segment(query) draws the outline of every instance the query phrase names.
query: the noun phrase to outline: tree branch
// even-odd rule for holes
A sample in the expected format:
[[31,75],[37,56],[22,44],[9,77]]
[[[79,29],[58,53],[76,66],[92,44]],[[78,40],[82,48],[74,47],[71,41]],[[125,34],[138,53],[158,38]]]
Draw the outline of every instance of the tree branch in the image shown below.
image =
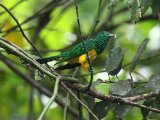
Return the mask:
[[[67,85],[68,87],[80,92],[87,94],[95,98],[102,99],[100,100],[108,101],[116,103],[128,104],[129,105],[135,106],[141,108],[142,108],[155,112],[160,113],[160,110],[155,108],[144,106],[146,105],[141,105],[135,102],[132,101],[134,101],[141,100],[146,98],[153,97],[157,96],[158,94],[155,93],[145,94],[141,96],[127,97],[121,97],[109,95],[106,95],[99,92],[93,90],[85,91],[84,90],[85,86],[75,83],[77,84],[71,84],[69,82],[65,83],[66,87]],[[63,82],[65,82],[64,80]]]
[[18,23],[18,19],[16,19],[16,17],[11,13],[9,9],[4,6],[5,5],[0,4],[0,5],[4,10],[5,8],[5,12],[6,10],[8,14],[13,18],[16,23],[22,34],[22,35],[32,47],[36,52],[38,56],[39,54],[40,58],[41,56],[37,49],[36,48],[29,39],[23,31],[23,29],[21,27],[19,21]]
[[[160,113],[160,110],[153,108],[142,105],[137,104],[137,103],[131,101],[136,101],[136,99],[140,100],[140,99],[144,98],[143,99],[150,97],[154,97],[159,94],[157,94],[145,95],[140,97],[140,96],[133,98],[125,98],[114,96],[110,96],[100,93],[96,91],[91,90],[87,91],[84,91],[85,86],[84,86],[80,84],[73,84],[74,81],[75,83],[77,79],[69,77],[65,77],[58,75],[60,76],[60,80],[62,80],[67,87],[75,90],[89,95],[95,98],[100,98],[98,99],[114,102],[121,103],[130,105],[135,106],[140,108],[144,108],[149,110],[152,111]],[[21,49],[14,45],[4,39],[0,37],[0,47],[4,48],[7,51],[17,56],[26,61],[27,61],[27,63],[41,71],[43,73],[51,77],[52,78],[56,79],[57,77],[58,76],[54,75],[45,69],[41,64],[37,63],[34,59],[30,57],[30,55]],[[17,72],[15,71],[14,71],[15,73]],[[66,81],[63,81],[64,80]]]
[[[0,52],[0,60],[4,62],[3,63],[7,65],[9,69],[10,69],[16,74],[24,80],[29,84],[35,88],[40,92],[44,94],[49,97],[53,96],[52,95],[52,93],[47,89],[43,86],[31,78],[22,73],[22,72],[15,67],[11,61],[2,54]],[[70,106],[68,106],[68,110],[76,117],[78,117],[78,111]],[[55,98],[57,99],[55,100],[59,105],[64,107],[65,105],[64,101],[63,103],[59,98]]]
[[72,82],[77,82],[77,79],[69,77],[64,77],[60,75],[56,74],[57,75],[52,74],[49,69],[40,64],[34,59],[30,56],[32,55],[30,55],[20,48],[16,46],[8,41],[1,37],[0,38],[0,47],[4,49],[9,53],[14,55],[18,57],[22,60],[23,60],[25,64],[28,64],[33,67],[37,69],[41,72],[45,74],[54,79],[56,79],[57,76],[61,77],[60,78],[60,80],[68,80]]

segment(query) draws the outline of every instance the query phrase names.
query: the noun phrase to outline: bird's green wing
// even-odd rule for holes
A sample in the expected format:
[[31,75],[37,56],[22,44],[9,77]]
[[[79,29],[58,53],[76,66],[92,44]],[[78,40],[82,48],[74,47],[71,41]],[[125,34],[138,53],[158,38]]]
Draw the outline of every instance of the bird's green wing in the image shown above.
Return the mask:
[[[62,62],[70,60],[75,58],[87,52],[86,51],[86,50],[82,42],[78,44],[68,51],[62,53],[59,55],[63,58],[56,64],[62,63]],[[93,39],[88,39],[90,40],[85,41],[85,45],[88,51],[89,51],[95,48],[95,43]]]

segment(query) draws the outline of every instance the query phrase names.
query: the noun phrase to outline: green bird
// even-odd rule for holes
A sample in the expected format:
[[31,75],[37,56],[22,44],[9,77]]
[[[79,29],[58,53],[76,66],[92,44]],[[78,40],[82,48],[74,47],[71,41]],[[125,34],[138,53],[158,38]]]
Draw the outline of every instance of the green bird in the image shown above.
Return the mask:
[[69,50],[62,53],[56,56],[55,56],[39,59],[36,60],[41,64],[43,64],[54,60],[59,61],[55,64],[60,64],[67,61],[68,63],[68,64],[54,68],[57,70],[62,70],[76,67],[81,66],[82,69],[85,70],[89,70],[89,65],[86,53],[86,48],[88,52],[88,56],[91,63],[98,55],[99,55],[103,52],[110,38],[114,36],[114,35],[109,33],[105,31],[101,32],[99,32],[95,39],[89,39],[85,41],[84,40],[85,48],[82,42],[78,44]]

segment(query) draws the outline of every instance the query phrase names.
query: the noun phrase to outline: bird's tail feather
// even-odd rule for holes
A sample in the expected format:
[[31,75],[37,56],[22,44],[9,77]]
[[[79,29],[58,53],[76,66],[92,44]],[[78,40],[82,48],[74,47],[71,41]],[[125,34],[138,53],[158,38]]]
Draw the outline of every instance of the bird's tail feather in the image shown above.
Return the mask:
[[62,70],[69,69],[77,67],[81,65],[80,63],[76,63],[72,64],[68,64],[61,66],[60,66],[54,69],[57,70]]
[[53,61],[53,60],[57,60],[57,59],[61,57],[59,56],[51,56],[53,57],[49,57],[40,59],[35,60],[38,62],[41,64],[42,64]]

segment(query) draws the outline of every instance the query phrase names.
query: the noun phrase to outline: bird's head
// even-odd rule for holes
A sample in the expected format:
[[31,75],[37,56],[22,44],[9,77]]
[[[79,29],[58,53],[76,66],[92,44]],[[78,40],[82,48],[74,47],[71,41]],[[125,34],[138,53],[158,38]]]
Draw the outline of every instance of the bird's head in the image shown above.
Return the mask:
[[110,38],[115,36],[115,35],[105,31],[101,31],[103,32],[99,32],[95,39],[98,40],[109,40]]
[[108,43],[108,42],[110,38],[116,36],[113,34],[111,34],[105,31],[101,31],[103,32],[99,32],[95,39],[96,47],[97,54],[101,54],[105,48],[107,43]]

